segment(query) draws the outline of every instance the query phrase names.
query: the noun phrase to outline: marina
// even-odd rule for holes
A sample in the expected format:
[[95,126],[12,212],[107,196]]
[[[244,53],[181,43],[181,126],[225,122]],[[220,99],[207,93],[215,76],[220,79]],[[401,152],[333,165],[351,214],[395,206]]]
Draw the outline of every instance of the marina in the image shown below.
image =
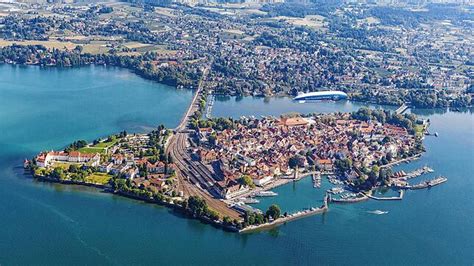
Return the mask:
[[313,207],[307,209],[283,216],[267,223],[256,225],[249,226],[239,231],[241,233],[243,233],[255,231],[273,227],[291,221],[305,217],[326,212],[328,208],[330,197],[326,194],[323,200],[323,205],[317,208]]

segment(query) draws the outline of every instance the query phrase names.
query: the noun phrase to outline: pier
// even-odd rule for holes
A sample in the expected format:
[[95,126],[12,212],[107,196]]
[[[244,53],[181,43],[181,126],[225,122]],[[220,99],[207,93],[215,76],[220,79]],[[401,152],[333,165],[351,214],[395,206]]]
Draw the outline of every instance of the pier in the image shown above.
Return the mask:
[[444,177],[441,176],[434,179],[422,182],[418,184],[414,185],[408,185],[400,188],[405,189],[415,190],[420,189],[431,188],[431,187],[439,185],[446,182],[448,178]]
[[312,174],[313,187],[316,188],[320,188],[321,186],[321,176],[320,172],[317,172]]
[[404,175],[399,179],[406,180],[411,179],[425,174],[434,172],[435,171],[431,168],[427,166],[425,166],[421,168]]

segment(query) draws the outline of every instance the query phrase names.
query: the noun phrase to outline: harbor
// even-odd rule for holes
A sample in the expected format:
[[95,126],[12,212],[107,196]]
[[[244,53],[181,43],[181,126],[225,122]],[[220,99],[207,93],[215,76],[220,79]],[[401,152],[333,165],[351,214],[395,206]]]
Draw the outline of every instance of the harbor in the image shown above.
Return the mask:
[[239,231],[240,233],[244,233],[261,230],[271,228],[281,224],[286,223],[291,221],[309,216],[323,213],[329,210],[328,206],[329,202],[329,195],[326,194],[323,201],[323,205],[317,208],[312,207],[308,209],[289,214],[276,219],[270,222],[258,225],[249,226]]

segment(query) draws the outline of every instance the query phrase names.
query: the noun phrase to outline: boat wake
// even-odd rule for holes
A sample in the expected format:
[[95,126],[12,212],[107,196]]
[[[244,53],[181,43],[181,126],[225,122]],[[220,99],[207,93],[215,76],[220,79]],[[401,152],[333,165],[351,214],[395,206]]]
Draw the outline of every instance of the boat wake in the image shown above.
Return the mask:
[[388,211],[376,210],[372,211],[367,211],[367,213],[379,215],[386,214],[388,213]]

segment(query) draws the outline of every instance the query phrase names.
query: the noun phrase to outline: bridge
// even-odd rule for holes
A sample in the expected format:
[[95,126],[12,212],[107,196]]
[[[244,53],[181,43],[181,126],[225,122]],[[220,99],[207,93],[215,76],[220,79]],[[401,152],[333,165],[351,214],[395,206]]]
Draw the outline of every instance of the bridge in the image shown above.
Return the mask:
[[399,108],[395,110],[395,114],[402,114],[406,112],[407,109],[408,111],[409,107],[409,106],[404,103],[404,104],[399,107]]

